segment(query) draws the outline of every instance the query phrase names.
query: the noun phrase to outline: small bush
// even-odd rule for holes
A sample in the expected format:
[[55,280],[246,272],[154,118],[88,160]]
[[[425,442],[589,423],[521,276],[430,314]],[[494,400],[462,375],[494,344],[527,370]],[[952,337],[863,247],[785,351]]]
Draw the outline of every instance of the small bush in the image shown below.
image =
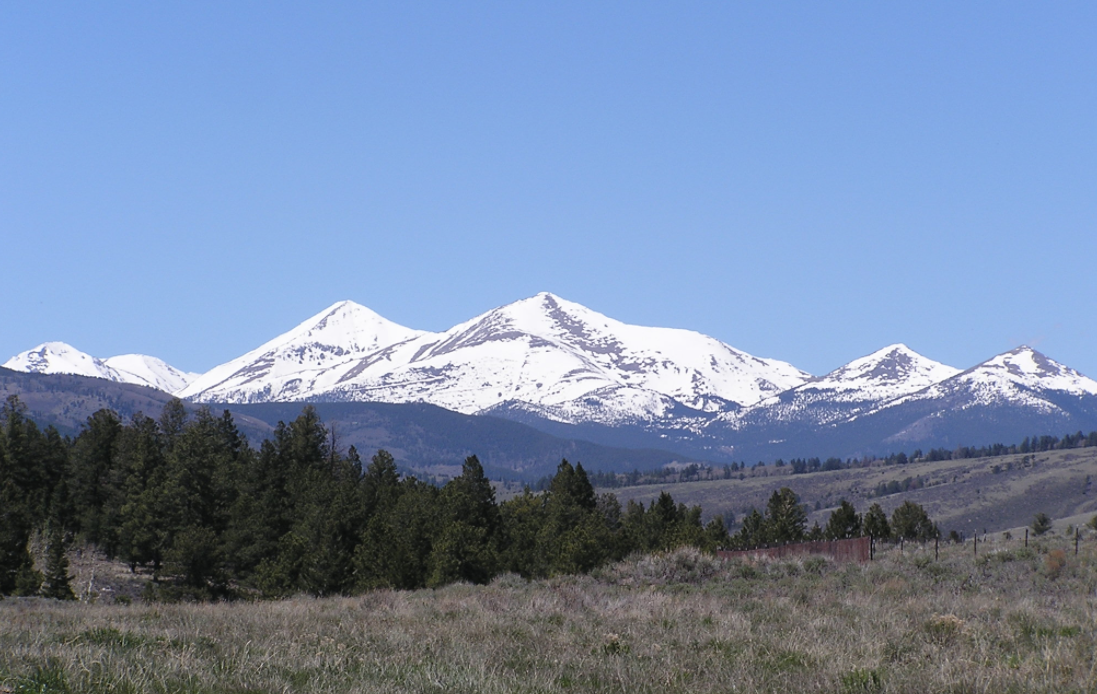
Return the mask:
[[1036,514],[1033,520],[1031,527],[1036,536],[1040,536],[1045,534],[1052,529],[1052,521],[1049,516],[1042,512]]
[[882,678],[876,669],[867,669],[855,668],[850,672],[842,675],[840,679],[841,691],[848,694],[855,694],[865,692],[878,692],[883,690]]
[[1051,579],[1058,578],[1066,564],[1066,555],[1064,551],[1060,549],[1056,549],[1050,551],[1045,558],[1045,574]]
[[608,655],[624,655],[629,653],[631,649],[628,644],[624,643],[618,634],[614,633],[610,633],[605,636],[605,640],[601,648],[603,654]]
[[965,625],[964,621],[958,617],[952,614],[936,615],[924,624],[925,631],[932,641],[942,645],[950,643],[959,635],[963,632]]
[[31,675],[17,680],[14,686],[10,691],[14,694],[66,694],[71,691],[61,665],[55,662],[51,662],[44,666],[38,666]]

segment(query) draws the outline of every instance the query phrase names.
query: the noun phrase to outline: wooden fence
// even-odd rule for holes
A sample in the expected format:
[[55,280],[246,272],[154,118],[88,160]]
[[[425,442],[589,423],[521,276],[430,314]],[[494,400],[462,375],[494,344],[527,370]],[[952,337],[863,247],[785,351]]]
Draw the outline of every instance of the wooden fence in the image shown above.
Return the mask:
[[717,553],[720,558],[782,558],[812,554],[825,555],[842,562],[868,562],[872,557],[872,540],[868,536],[842,540],[793,543],[747,550],[731,551],[720,550]]

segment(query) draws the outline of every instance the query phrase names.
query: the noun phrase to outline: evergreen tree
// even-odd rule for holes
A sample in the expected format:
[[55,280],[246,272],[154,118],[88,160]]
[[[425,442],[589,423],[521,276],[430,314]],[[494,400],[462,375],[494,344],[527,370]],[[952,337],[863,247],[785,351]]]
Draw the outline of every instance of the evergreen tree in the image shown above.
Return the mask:
[[913,502],[908,500],[893,511],[890,523],[892,533],[895,539],[901,539],[925,541],[938,536],[938,530],[929,518],[923,507]]
[[543,520],[536,532],[536,547],[532,564],[537,568],[533,575],[546,575],[587,571],[621,550],[608,523],[616,522],[611,516],[619,514],[619,509],[615,512],[611,504],[605,507],[605,513],[599,511],[598,501],[588,477],[581,464],[574,467],[566,460],[562,460],[544,495],[543,510],[528,514],[527,520],[539,518]]
[[166,468],[159,428],[156,421],[138,413],[122,431],[117,443],[117,463],[121,476],[121,506],[118,511],[118,538],[117,555],[134,569],[139,565],[151,565],[157,573],[162,565],[168,519],[165,513],[164,502]]
[[115,552],[118,544],[117,531],[122,492],[115,462],[116,448],[123,426],[117,415],[110,410],[102,409],[89,416],[72,446],[68,478],[74,514],[74,529],[85,541],[99,545],[111,555]]
[[6,402],[0,412],[0,595],[8,594],[27,595],[36,593],[41,576],[34,571],[28,545],[39,508],[43,506],[44,482],[32,456],[32,443],[37,433],[36,426],[25,417],[25,408],[14,394]]
[[329,432],[321,421],[314,407],[309,404],[291,424],[276,427],[274,444],[261,450],[261,458],[267,458],[276,468],[261,507],[262,512],[271,512],[277,542],[273,554],[265,554],[257,570],[258,581],[266,592],[275,595],[303,591],[318,595],[348,592],[354,584],[353,557],[365,522],[359,490],[361,468],[356,456],[353,462],[338,453],[329,441]]
[[55,522],[50,525],[47,555],[47,563],[45,576],[41,592],[44,597],[61,600],[74,600],[75,596],[72,590],[69,573],[69,564],[65,550],[64,533],[60,522]]
[[756,509],[752,509],[750,513],[745,516],[739,531],[733,539],[734,545],[739,549],[750,549],[758,547],[768,542],[768,536],[765,517]]
[[517,573],[526,578],[548,575],[547,559],[540,550],[539,541],[539,533],[545,522],[544,494],[535,495],[527,486],[521,494],[500,505],[501,524],[504,535],[501,542],[500,565],[501,570]]
[[1035,515],[1031,527],[1035,535],[1040,536],[1045,534],[1051,530],[1053,524],[1051,519],[1047,514],[1040,512]]
[[363,532],[354,556],[356,588],[361,590],[382,587],[408,590],[425,587],[429,578],[430,560],[442,520],[439,514],[439,489],[411,477],[399,481],[393,490],[389,502],[379,506],[370,518]]
[[863,527],[865,534],[873,538],[880,539],[888,539],[891,535],[891,529],[886,515],[879,503],[873,503],[866,512],[863,519]]
[[862,519],[851,503],[842,498],[838,508],[833,511],[828,520],[826,527],[822,532],[824,538],[830,540],[838,540],[859,537],[862,533]]
[[799,497],[788,487],[783,487],[773,492],[767,505],[766,520],[766,534],[770,542],[780,543],[787,542],[798,542],[804,539],[807,520],[806,512],[800,503]]
[[713,553],[730,545],[730,537],[726,527],[722,516],[715,516],[705,525],[703,538],[701,548],[708,552]]
[[444,518],[441,535],[434,544],[430,560],[431,567],[429,585],[440,585],[459,580],[475,583],[487,583],[495,575],[497,560],[497,533],[500,522],[499,510],[495,503],[494,489],[484,474],[482,466],[476,456],[470,456],[464,461],[461,475],[453,479],[443,488],[440,499]]

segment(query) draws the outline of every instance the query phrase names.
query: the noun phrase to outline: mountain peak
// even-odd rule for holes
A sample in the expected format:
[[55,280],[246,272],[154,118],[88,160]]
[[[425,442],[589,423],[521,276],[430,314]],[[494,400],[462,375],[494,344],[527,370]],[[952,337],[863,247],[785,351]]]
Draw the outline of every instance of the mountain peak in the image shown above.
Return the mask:
[[[371,309],[348,299],[335,303],[261,346],[202,375],[178,393],[182,397],[231,402],[244,402],[280,398],[284,400],[302,397],[305,381],[322,371],[362,358],[379,350],[428,334],[395,323],[381,316]],[[259,394],[254,393],[254,383],[263,382],[266,390]],[[277,383],[277,396],[272,396],[268,391],[275,388],[273,383]]]
[[2,365],[10,369],[31,373],[58,374],[70,374],[103,378],[110,378],[102,361],[85,353],[66,343],[57,341],[43,343],[11,358]]
[[874,388],[883,388],[889,391],[887,395],[892,396],[905,392],[913,392],[957,374],[960,370],[929,359],[912,350],[904,344],[897,343],[850,362],[805,387],[834,387],[840,390],[861,389],[870,384]]
[[184,387],[196,375],[183,373],[159,359],[144,355],[132,354],[100,359],[85,353],[64,342],[47,342],[11,358],[2,366],[18,371],[47,374],[71,374],[151,387],[168,392],[173,392]]
[[1033,348],[1026,345],[1023,345],[993,357],[965,373],[981,373],[1011,381],[1019,385],[1072,392],[1097,393],[1097,383],[1071,368],[1059,363]]

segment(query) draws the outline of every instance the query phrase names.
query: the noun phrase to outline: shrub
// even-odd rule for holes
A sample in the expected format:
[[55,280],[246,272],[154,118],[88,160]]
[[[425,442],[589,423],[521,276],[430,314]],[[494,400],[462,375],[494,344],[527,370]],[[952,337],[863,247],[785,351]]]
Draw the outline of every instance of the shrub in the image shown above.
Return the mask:
[[1045,558],[1045,573],[1049,578],[1054,579],[1059,576],[1066,564],[1066,555],[1063,549],[1056,549],[1049,552]]
[[841,692],[852,694],[866,692],[877,692],[883,690],[882,679],[879,673],[874,669],[866,669],[856,668],[840,677]]
[[1042,512],[1036,514],[1033,520],[1031,527],[1035,534],[1035,535],[1040,536],[1048,532],[1052,527],[1052,521],[1048,515]]
[[946,614],[944,615],[936,615],[929,620],[925,625],[925,631],[932,641],[941,644],[945,644],[950,642],[963,631],[965,624],[963,620],[952,614]]

